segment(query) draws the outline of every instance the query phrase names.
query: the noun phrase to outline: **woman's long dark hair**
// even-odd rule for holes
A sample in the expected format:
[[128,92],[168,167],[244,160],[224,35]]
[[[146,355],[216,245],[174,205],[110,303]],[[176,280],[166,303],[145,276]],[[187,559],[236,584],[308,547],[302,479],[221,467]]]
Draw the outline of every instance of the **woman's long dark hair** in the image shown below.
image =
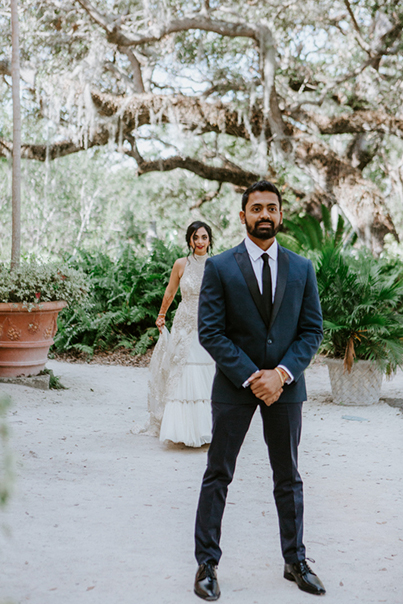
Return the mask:
[[207,252],[211,251],[213,243],[213,239],[211,227],[207,224],[201,221],[194,221],[188,226],[186,234],[186,242],[188,246],[189,250],[190,250],[194,253],[191,246],[191,241],[194,234],[200,228],[204,227],[207,232],[209,239],[209,244],[207,248]]

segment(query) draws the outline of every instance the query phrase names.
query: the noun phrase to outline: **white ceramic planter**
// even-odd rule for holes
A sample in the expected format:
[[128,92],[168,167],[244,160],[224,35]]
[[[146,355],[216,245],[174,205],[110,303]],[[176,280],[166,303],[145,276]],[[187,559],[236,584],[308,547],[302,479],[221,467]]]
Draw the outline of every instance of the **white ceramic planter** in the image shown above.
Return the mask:
[[369,405],[377,403],[380,397],[383,374],[376,365],[370,361],[363,361],[361,360],[354,362],[351,372],[344,371],[343,363],[343,359],[336,359],[326,358],[325,360],[328,367],[332,393],[334,403],[342,405]]

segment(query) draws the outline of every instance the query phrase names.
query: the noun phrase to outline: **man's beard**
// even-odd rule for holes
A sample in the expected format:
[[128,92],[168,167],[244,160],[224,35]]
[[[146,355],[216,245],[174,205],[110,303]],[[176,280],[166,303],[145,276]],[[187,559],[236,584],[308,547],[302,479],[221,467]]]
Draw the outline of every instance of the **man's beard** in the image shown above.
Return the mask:
[[[261,221],[253,226],[249,224],[245,217],[245,223],[247,231],[250,235],[258,239],[263,240],[273,239],[279,231],[281,224],[275,227],[272,221]],[[271,227],[269,228],[265,228],[264,230],[260,230],[259,227],[262,224],[266,225]]]

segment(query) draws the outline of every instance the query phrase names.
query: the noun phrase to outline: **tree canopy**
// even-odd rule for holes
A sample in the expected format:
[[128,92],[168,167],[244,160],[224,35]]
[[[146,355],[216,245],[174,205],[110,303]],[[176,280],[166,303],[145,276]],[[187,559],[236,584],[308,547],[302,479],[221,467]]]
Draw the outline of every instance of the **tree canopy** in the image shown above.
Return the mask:
[[[386,233],[397,235],[403,198],[403,113],[402,109],[403,5],[399,0],[289,0],[228,0],[221,2],[210,0],[21,0],[21,67],[23,90],[23,159],[45,162],[96,147],[103,147],[129,158],[138,176],[153,172],[170,172],[181,169],[212,183],[210,192],[194,201],[200,205],[219,201],[223,183],[229,183],[237,190],[264,176],[278,183],[287,198],[307,212],[319,217],[322,203],[329,208],[337,204],[363,241],[376,253],[380,253]],[[10,118],[10,38],[9,1],[1,0],[0,28],[3,44],[0,55],[2,105],[0,109],[0,156],[9,157],[12,152]]]

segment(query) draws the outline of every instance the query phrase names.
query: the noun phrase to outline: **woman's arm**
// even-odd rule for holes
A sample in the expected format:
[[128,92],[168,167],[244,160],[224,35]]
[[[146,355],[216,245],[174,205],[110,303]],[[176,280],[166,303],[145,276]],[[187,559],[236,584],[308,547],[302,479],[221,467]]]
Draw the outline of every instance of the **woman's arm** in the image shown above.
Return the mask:
[[180,280],[183,274],[185,267],[187,259],[185,258],[179,258],[174,264],[170,277],[168,285],[165,291],[156,323],[156,324],[161,334],[165,324],[165,317],[168,310],[177,292],[179,286]]

